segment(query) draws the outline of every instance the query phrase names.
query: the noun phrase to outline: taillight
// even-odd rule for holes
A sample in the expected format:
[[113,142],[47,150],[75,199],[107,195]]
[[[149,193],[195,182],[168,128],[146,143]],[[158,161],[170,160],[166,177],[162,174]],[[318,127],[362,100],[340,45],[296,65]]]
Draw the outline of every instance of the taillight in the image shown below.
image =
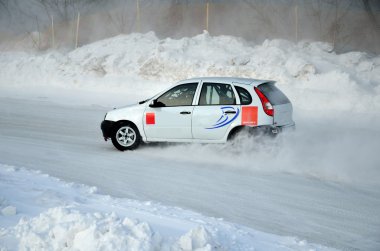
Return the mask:
[[266,96],[256,87],[254,87],[255,92],[256,92],[260,99],[265,113],[270,116],[273,116],[274,114],[274,110],[272,105]]

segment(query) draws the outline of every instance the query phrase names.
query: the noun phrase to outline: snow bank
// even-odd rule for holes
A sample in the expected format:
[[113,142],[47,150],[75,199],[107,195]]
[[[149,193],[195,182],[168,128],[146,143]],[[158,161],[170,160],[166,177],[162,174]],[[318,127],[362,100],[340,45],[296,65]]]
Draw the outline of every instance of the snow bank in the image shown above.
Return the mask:
[[365,53],[353,52],[337,55],[329,44],[317,42],[301,42],[297,44],[283,40],[268,40],[259,46],[235,37],[227,36],[211,36],[206,32],[197,36],[178,39],[158,39],[153,32],[145,34],[121,35],[87,45],[72,51],[61,52],[53,51],[42,53],[4,52],[0,54],[0,89],[11,86],[21,91],[35,89],[34,95],[43,93],[40,87],[56,87],[68,89],[80,89],[88,91],[108,92],[119,93],[112,97],[122,94],[134,101],[150,96],[176,81],[195,76],[236,76],[278,80],[279,85],[291,99],[297,109],[320,111],[350,111],[375,113],[380,110],[380,56],[371,57]]
[[81,185],[64,183],[54,178],[34,172],[7,166],[0,164],[0,209],[10,207],[17,208],[17,214],[0,214],[0,250],[129,250],[133,251],[158,250],[181,250],[185,251],[196,250],[200,251],[223,250],[333,250],[320,246],[311,244],[293,237],[284,237],[263,233],[244,227],[228,223],[220,219],[210,218],[188,211],[177,208],[172,208],[149,202],[141,202],[124,199],[118,199],[98,194],[95,188]]

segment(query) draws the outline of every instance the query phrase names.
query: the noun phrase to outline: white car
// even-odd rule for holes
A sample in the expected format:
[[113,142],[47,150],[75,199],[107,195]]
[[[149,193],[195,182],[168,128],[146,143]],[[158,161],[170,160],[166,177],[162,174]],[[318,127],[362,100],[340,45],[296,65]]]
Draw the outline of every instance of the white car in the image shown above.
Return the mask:
[[274,134],[285,128],[294,128],[295,123],[292,118],[292,105],[288,98],[276,87],[274,81],[240,78],[208,77],[206,78],[195,78],[181,81],[172,87],[148,99],[137,104],[113,110],[107,113],[101,125],[102,132],[105,140],[111,139],[114,146],[119,150],[132,150],[138,147],[141,142],[189,142],[212,143],[223,143],[230,139],[243,128],[248,127],[259,129],[264,129]]

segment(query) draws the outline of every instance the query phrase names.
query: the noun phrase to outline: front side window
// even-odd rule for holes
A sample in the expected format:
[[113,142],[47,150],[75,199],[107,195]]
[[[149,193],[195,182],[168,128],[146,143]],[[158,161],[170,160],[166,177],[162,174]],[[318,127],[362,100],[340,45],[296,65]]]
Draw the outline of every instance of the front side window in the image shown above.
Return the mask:
[[193,98],[197,88],[198,83],[191,83],[187,84],[182,84],[175,87],[174,87],[162,95],[157,99],[157,103],[165,107],[178,106],[188,106],[192,105]]
[[213,83],[203,83],[203,84],[199,101],[199,105],[235,105],[236,103],[235,96],[231,85],[227,84]]

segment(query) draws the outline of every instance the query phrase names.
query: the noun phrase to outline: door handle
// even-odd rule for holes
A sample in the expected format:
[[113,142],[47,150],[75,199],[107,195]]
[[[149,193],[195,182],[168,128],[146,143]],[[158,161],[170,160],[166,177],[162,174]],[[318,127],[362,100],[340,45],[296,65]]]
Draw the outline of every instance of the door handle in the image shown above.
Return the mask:
[[191,112],[187,111],[183,111],[181,112],[180,113],[180,114],[185,115],[191,114]]
[[236,111],[226,111],[223,113],[228,114],[236,114]]

